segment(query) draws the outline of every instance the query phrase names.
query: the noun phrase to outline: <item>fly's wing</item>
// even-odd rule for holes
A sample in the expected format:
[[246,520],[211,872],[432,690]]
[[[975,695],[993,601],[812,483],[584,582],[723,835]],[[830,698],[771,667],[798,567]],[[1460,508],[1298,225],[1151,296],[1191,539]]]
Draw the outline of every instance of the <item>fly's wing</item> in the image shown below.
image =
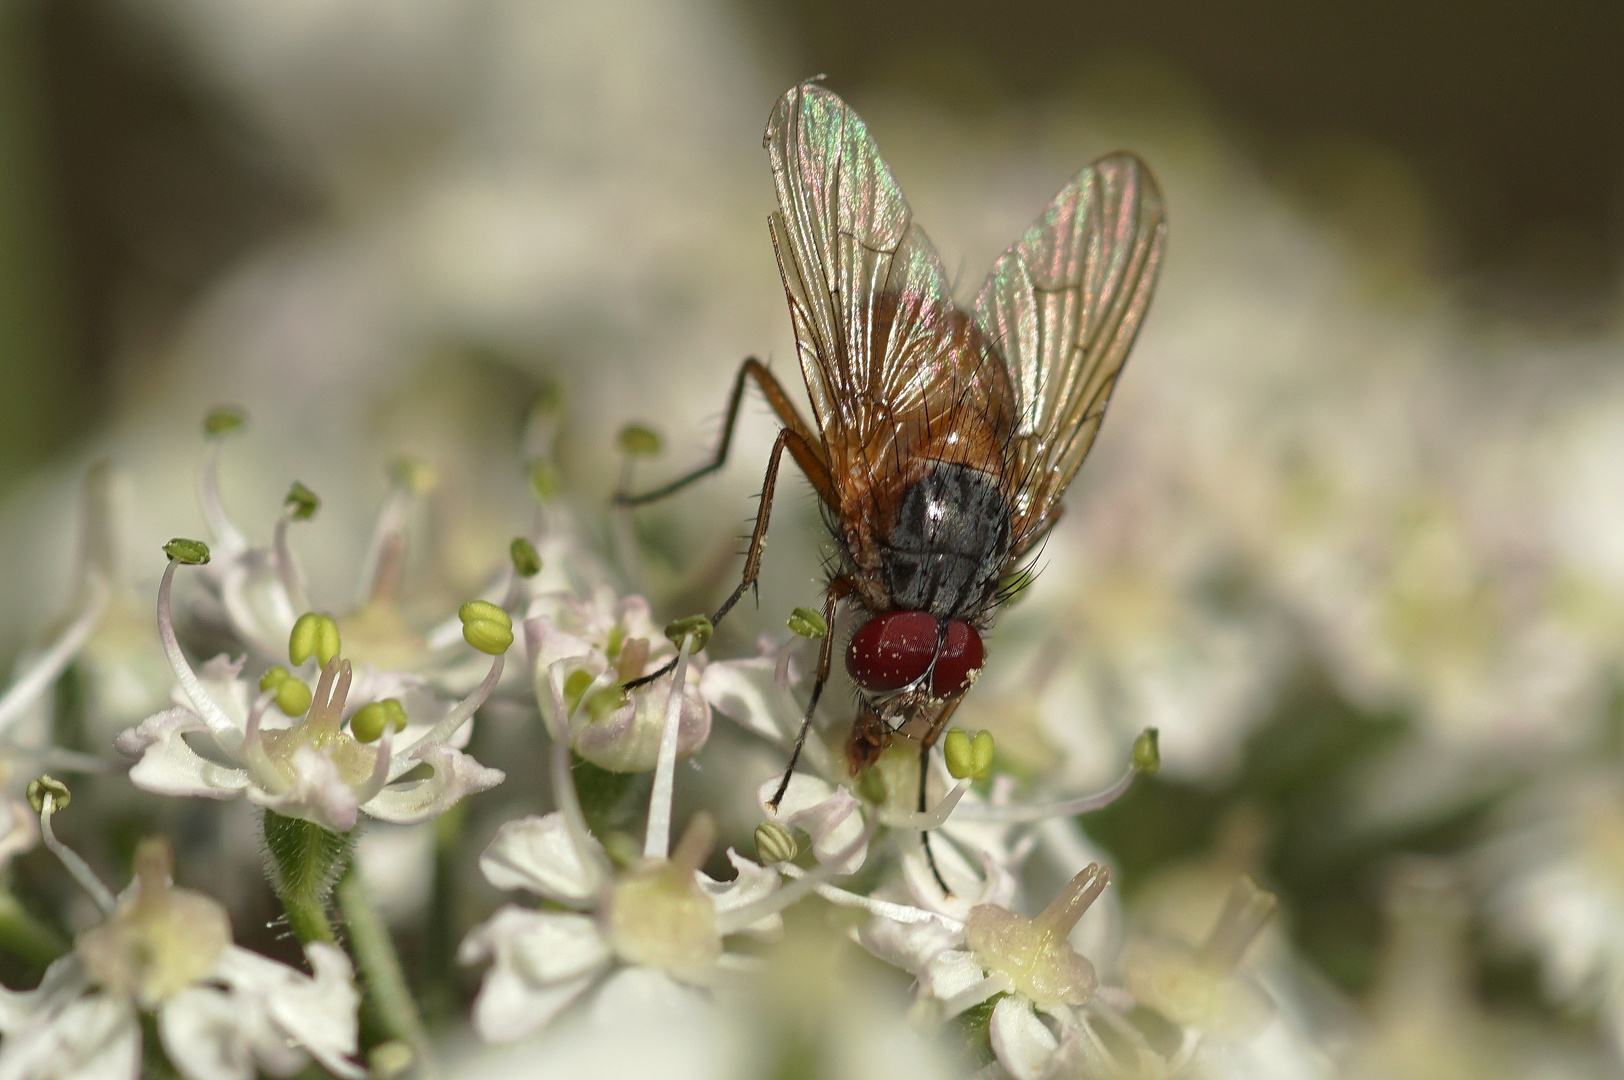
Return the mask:
[[952,310],[949,287],[933,245],[913,222],[911,211],[862,120],[838,96],[816,84],[801,84],[778,99],[763,139],[770,156],[780,210],[771,217],[771,230],[792,314],[800,359],[811,402],[837,484],[861,476],[869,487],[879,487],[899,472],[910,447],[933,427],[949,423],[954,409],[996,393],[1005,401],[1004,372],[984,351],[959,347],[966,337],[965,319]]
[[1046,527],[1057,504],[1092,445],[1113,390],[1139,328],[1155,284],[1166,227],[1162,196],[1148,167],[1133,154],[1119,153],[1100,159],[1077,174],[1019,240],[1000,257],[978,295],[974,317],[983,334],[999,344],[1006,361],[1016,416],[1008,466],[1018,481],[1015,504],[1014,547],[1017,552]]

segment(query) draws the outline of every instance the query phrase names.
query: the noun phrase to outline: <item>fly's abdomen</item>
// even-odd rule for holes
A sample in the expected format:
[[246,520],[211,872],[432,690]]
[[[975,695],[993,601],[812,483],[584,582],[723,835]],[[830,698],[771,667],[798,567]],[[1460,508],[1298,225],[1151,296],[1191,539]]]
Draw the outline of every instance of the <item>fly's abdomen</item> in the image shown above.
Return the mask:
[[880,549],[882,572],[894,607],[927,612],[940,619],[974,619],[987,605],[996,588],[1011,546],[1010,508],[993,475],[964,465],[940,463],[906,490]]

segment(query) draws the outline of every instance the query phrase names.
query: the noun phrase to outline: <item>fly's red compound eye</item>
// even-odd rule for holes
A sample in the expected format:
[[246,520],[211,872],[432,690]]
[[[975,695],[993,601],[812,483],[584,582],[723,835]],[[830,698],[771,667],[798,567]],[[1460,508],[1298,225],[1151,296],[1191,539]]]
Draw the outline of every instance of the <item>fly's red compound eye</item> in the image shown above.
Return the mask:
[[938,641],[938,621],[928,613],[917,611],[894,611],[879,615],[863,625],[854,633],[847,650],[847,669],[854,681],[865,690],[876,693],[900,689],[916,681],[927,672],[936,653]]
[[985,659],[984,647],[978,632],[967,623],[956,619],[947,624],[945,642],[939,638],[941,624],[929,613],[917,611],[893,611],[875,617],[858,629],[851,639],[847,654],[847,669],[858,686],[875,693],[897,690],[916,682],[935,666],[931,680],[931,695],[940,698],[955,697],[967,690]]
[[985,659],[984,645],[976,629],[963,621],[953,620],[948,625],[946,638],[932,675],[932,695],[938,698],[947,698],[957,696],[965,692],[973,682]]

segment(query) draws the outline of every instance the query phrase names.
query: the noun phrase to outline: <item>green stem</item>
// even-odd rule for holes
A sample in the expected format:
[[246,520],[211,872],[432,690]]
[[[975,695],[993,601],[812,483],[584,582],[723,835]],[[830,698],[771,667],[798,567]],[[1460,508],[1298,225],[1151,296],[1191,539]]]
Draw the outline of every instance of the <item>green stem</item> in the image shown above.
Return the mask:
[[310,822],[286,817],[267,809],[264,815],[264,834],[270,861],[269,878],[282,903],[291,929],[301,944],[320,941],[336,944],[337,938],[329,914],[329,903],[335,882],[350,863],[353,847],[352,834],[332,832]]
[[69,946],[53,929],[30,914],[8,889],[0,888],[0,948],[13,954],[42,969],[68,950]]
[[431,1056],[429,1039],[385,921],[371,901],[357,868],[353,864],[337,885],[337,902],[345,923],[350,944],[371,1002],[388,1035],[408,1043],[417,1054],[420,1076],[429,1077],[436,1075]]

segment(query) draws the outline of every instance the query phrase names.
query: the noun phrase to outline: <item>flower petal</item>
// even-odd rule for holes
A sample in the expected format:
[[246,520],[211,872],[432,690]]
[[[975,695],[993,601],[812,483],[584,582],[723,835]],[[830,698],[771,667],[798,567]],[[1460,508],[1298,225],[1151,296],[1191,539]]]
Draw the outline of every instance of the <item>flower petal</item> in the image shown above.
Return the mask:
[[[955,998],[986,980],[987,972],[971,952],[960,949],[948,949],[938,953],[929,961],[919,979],[921,989],[944,1001]],[[976,1003],[974,999],[959,1005],[960,1010]],[[994,993],[994,988],[988,988],[980,1000]]]
[[[669,680],[661,680],[632,693],[632,702],[601,719],[578,717],[572,727],[573,747],[580,756],[605,769],[617,772],[644,772],[654,770],[664,727],[670,685]],[[683,693],[678,728],[678,757],[690,756],[703,747],[709,736],[711,721],[709,703],[699,694],[691,667]]]
[[775,743],[784,743],[794,734],[786,727],[797,714],[786,693],[776,685],[774,658],[767,656],[720,661],[707,665],[700,679],[699,690],[706,700],[722,714],[758,736]]
[[468,934],[458,950],[458,961],[467,965],[488,958],[494,960],[474,1004],[473,1018],[476,1029],[488,1041],[503,1042],[518,1039],[541,1029],[589,987],[609,961],[608,949],[592,918],[582,914],[531,911],[508,905]]
[[364,804],[363,808],[371,817],[398,824],[414,824],[434,818],[468,795],[487,790],[503,782],[506,773],[480,765],[476,760],[444,743],[436,743],[428,748],[412,751],[416,759],[432,768],[434,774],[427,779],[390,784]]
[[288,760],[293,772],[292,785],[286,790],[275,795],[257,787],[250,788],[249,796],[252,801],[285,816],[307,820],[335,832],[347,832],[355,827],[358,811],[357,796],[329,757],[307,745],[298,747]]
[[[188,1080],[251,1080],[255,1075],[253,1041],[244,1029],[242,1009],[229,992],[213,987],[200,985],[185,989],[163,1005],[159,1013],[159,1033],[166,1056],[180,1074]],[[306,1056],[290,1047],[282,1046],[277,1051],[292,1051],[266,1063],[266,1071],[276,1075],[289,1075],[303,1065]]]
[[114,741],[119,753],[140,758],[129,772],[130,781],[141,789],[159,794],[227,799],[239,796],[250,783],[247,771],[218,764],[200,756],[183,740],[184,733],[208,731],[204,720],[188,708],[174,707],[149,717],[136,726],[120,733]]
[[23,1028],[9,1033],[0,1047],[0,1076],[10,1080],[32,1080],[36,1078],[58,1078],[82,1080],[137,1080],[141,1053],[141,1033],[137,1013],[126,1000],[101,993],[82,997],[71,997]]
[[622,1032],[631,1024],[693,1022],[710,1009],[710,999],[702,992],[677,981],[660,970],[637,967],[622,967],[609,977],[592,1002],[591,1023]]
[[[793,776],[775,813],[766,802],[777,789],[780,779],[776,777],[764,783],[758,790],[758,801],[767,817],[805,830],[813,839],[813,852],[820,861],[826,861],[854,843],[862,833],[864,825],[859,809],[861,804],[844,786],[833,787],[819,778],[798,773]],[[864,844],[837,869],[838,874],[853,874],[866,860],[868,844]]]
[[[781,881],[779,874],[739,855],[731,846],[726,853],[736,872],[736,877],[730,881],[719,882],[696,870],[697,882],[710,896],[718,914],[732,910],[768,896],[777,890]],[[741,932],[760,937],[774,937],[782,931],[782,918],[777,912],[749,925]]]
[[555,811],[544,816],[530,816],[504,823],[479,859],[480,870],[491,884],[499,889],[523,889],[570,906],[587,906],[595,899],[603,883],[596,865],[583,863],[563,815]]
[[963,926],[933,914],[929,919],[912,923],[904,923],[884,917],[874,917],[859,931],[859,942],[866,949],[881,959],[918,977],[923,976],[932,960],[944,950],[962,949],[964,945]]
[[226,950],[216,965],[216,974],[230,990],[238,1037],[252,1050],[254,1058],[266,1072],[287,1076],[303,1067],[307,1053],[338,1077],[359,1078],[365,1073],[352,1059],[358,1048],[358,995],[349,958],[338,946],[314,941],[305,950],[313,975],[307,975],[287,965],[235,946]]
[[1034,1012],[1032,1004],[1020,995],[1012,994],[999,1000],[994,1007],[989,1029],[992,1048],[1000,1064],[1016,1080],[1039,1080],[1046,1075],[1058,1047],[1058,1040]]

